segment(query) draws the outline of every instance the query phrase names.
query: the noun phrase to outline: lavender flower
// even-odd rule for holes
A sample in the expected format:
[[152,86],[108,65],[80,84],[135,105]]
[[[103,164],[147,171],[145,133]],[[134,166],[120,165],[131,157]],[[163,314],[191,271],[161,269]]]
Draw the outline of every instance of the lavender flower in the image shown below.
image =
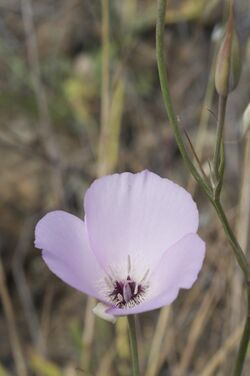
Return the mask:
[[84,221],[64,211],[56,211],[48,213],[38,222],[35,232],[35,246],[43,250],[41,255],[51,271],[71,286],[97,299],[105,305],[106,313],[115,316],[131,314],[152,310],[169,304],[175,300],[180,288],[190,288],[194,283],[201,268],[205,253],[205,244],[196,233],[198,226],[198,212],[196,206],[189,193],[176,184],[149,171],[144,171],[136,174],[126,173],[105,176],[94,181],[86,193],[84,201],[85,215]]

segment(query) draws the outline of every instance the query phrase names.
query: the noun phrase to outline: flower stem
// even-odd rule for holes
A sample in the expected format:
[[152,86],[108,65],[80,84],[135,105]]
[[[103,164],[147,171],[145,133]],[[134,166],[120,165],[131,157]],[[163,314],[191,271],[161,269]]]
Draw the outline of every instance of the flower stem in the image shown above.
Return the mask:
[[235,256],[240,267],[244,275],[246,281],[247,283],[250,277],[250,272],[248,263],[245,255],[239,244],[239,243],[227,219],[226,215],[221,204],[219,200],[218,201],[214,200],[210,200],[213,205],[222,224],[224,229],[224,231],[233,249]]
[[246,321],[242,336],[238,353],[234,370],[233,375],[234,376],[240,376],[243,370],[244,363],[248,347],[250,336],[250,285],[248,285],[247,293],[248,295],[248,308]]
[[173,130],[177,144],[184,161],[192,174],[196,180],[203,188],[206,193],[211,196],[211,190],[207,183],[203,179],[195,167],[186,149],[175,112],[173,106],[169,89],[168,81],[165,62],[164,51],[164,32],[165,24],[166,0],[158,0],[157,16],[156,29],[156,52],[160,83],[165,107],[168,115],[170,125]]
[[133,369],[132,375],[135,376],[139,376],[139,364],[138,357],[137,342],[136,335],[135,320],[135,316],[133,315],[128,315],[127,317],[128,321],[129,337],[131,354],[132,364],[132,371]]
[[219,173],[221,162],[221,155],[223,139],[224,124],[225,118],[226,106],[227,100],[227,96],[225,96],[219,95],[218,114],[217,132],[216,135],[216,144],[214,158],[214,171],[215,175],[218,180],[220,179],[220,173]]
[[214,172],[216,180],[216,186],[212,188],[203,178],[197,170],[187,152],[182,135],[174,109],[170,93],[166,69],[164,54],[164,39],[165,17],[167,0],[158,0],[156,27],[156,52],[160,83],[165,107],[168,115],[170,125],[173,131],[178,147],[183,159],[191,173],[205,193],[211,203],[214,207],[223,226],[226,235],[231,245],[238,263],[244,275],[247,286],[248,296],[248,310],[246,322],[240,345],[233,376],[240,376],[242,371],[249,341],[250,335],[250,268],[245,255],[228,221],[220,201],[220,194],[223,182],[224,164],[224,155],[223,134],[226,106],[227,100],[227,96],[219,96],[218,119],[215,153],[213,162]]
[[[249,267],[245,255],[238,242],[229,224],[219,199],[219,195],[221,188],[220,183],[219,183],[215,193],[211,191],[211,189],[206,182],[205,182],[196,169],[186,150],[185,146],[174,109],[172,103],[167,76],[164,55],[164,37],[165,17],[167,0],[158,0],[158,5],[156,27],[156,50],[159,76],[164,103],[166,108],[170,124],[173,130],[177,144],[183,158],[187,165],[187,166],[194,177],[203,190],[214,207],[222,224],[232,247],[237,260],[247,280],[250,276]],[[223,154],[222,145],[222,141],[224,118],[225,117],[226,101],[224,97],[220,99],[219,109],[217,137],[221,138],[217,142],[218,156],[219,166],[218,168],[221,174],[223,174],[222,170],[220,171],[220,162],[223,156],[219,155],[222,151]]]

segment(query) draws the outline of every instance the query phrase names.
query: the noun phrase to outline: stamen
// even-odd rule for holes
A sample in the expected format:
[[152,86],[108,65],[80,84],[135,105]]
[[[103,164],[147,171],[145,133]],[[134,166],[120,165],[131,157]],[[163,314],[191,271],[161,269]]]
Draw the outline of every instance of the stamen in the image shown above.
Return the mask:
[[128,256],[128,276],[130,274],[131,270],[131,259],[129,254]]
[[123,276],[123,278],[117,278],[119,274],[114,272],[110,267],[111,274],[106,276],[104,280],[108,288],[107,294],[112,303],[119,308],[129,307],[133,307],[143,302],[147,291],[149,287],[148,281],[146,282],[150,271],[149,269],[145,272],[141,281],[137,282],[131,274],[132,264],[130,255],[128,255],[127,262],[127,276]]
[[111,280],[113,281],[115,278],[115,273],[111,267],[109,267],[110,271],[110,274],[112,275],[108,275]]
[[138,284],[136,283],[135,282],[134,295],[137,295],[138,291]]
[[140,282],[141,283],[145,281],[149,274],[150,270],[151,269],[147,269],[147,270],[144,275]]
[[118,303],[119,302],[123,302],[123,298],[122,294],[118,293],[117,296]]

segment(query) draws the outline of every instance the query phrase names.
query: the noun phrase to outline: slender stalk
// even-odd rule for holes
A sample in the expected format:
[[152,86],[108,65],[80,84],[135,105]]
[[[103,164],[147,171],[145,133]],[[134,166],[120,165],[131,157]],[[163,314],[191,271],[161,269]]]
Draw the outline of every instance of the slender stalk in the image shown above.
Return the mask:
[[227,100],[227,96],[225,96],[219,95],[218,114],[217,132],[216,135],[216,144],[214,158],[214,172],[216,177],[219,182],[220,179],[220,175],[221,157],[223,138],[224,128],[225,116]]
[[56,202],[55,205],[59,207],[63,204],[65,204],[64,183],[64,172],[62,166],[62,160],[56,136],[54,132],[50,114],[48,100],[42,78],[41,68],[38,45],[34,20],[32,4],[32,0],[21,0],[20,2],[27,49],[27,57],[32,86],[34,93],[38,111],[38,123],[37,132],[46,157],[53,162],[51,165],[51,180],[54,189]]
[[237,239],[228,221],[220,201],[217,201],[211,200],[212,203],[224,228],[224,231],[233,249],[235,256],[240,267],[245,277],[246,281],[248,281],[250,277],[250,272],[248,263],[245,255],[239,244]]
[[110,11],[109,13],[110,0],[101,0],[102,14],[102,60],[101,83],[101,109],[100,126],[101,124],[100,133],[98,155],[98,177],[103,175],[108,171],[105,171],[105,162],[103,157],[106,153],[106,146],[108,134],[109,126],[110,104]]
[[238,263],[244,275],[248,288],[248,312],[245,326],[241,340],[235,367],[234,376],[240,376],[243,368],[245,358],[250,336],[250,269],[245,255],[227,219],[220,201],[220,194],[223,182],[224,164],[224,155],[223,134],[227,97],[223,96],[219,96],[218,121],[215,152],[213,164],[216,181],[216,186],[212,189],[199,173],[196,169],[186,150],[175,112],[172,104],[166,70],[164,55],[164,33],[166,6],[167,0],[158,0],[156,28],[156,51],[159,76],[164,103],[167,111],[170,125],[172,127],[178,147],[185,162],[191,173],[204,191],[214,207],[223,226],[226,235],[231,245]]
[[166,4],[166,0],[158,0],[157,18],[156,29],[156,52],[160,83],[164,102],[165,106],[168,116],[170,125],[173,130],[178,147],[183,158],[187,166],[192,174],[196,180],[203,188],[205,192],[209,195],[211,195],[211,190],[207,183],[204,181],[195,167],[190,157],[187,152],[179,126],[178,122],[173,106],[169,89],[168,81],[165,62],[164,53],[164,34],[165,20]]
[[[167,0],[158,0],[158,5],[156,27],[156,50],[159,76],[163,98],[171,126],[173,130],[177,144],[184,160],[193,176],[204,191],[212,204],[215,208],[223,226],[234,252],[240,267],[248,281],[249,276],[249,267],[245,256],[229,224],[220,202],[219,199],[219,195],[215,194],[200,175],[194,166],[186,150],[175,112],[172,104],[166,70],[164,55],[164,31],[166,7]],[[225,114],[226,102],[223,98],[221,98],[220,111],[218,123],[220,128],[219,135],[223,135],[223,127]],[[221,148],[222,143],[220,140],[218,151],[223,153],[222,146]],[[219,168],[223,168],[223,166],[219,166]],[[219,160],[222,160],[220,156]]]
[[132,375],[135,376],[140,376],[139,369],[138,353],[137,346],[136,332],[135,323],[135,316],[133,315],[127,315],[128,321],[129,337],[131,353],[132,365]]
[[[217,47],[218,41],[213,42],[213,39],[211,39],[212,43],[212,61],[208,79],[207,82],[207,86],[205,94],[205,97],[203,101],[199,123],[197,131],[197,135],[195,141],[194,147],[197,153],[201,159],[204,154],[204,145],[206,144],[207,130],[209,121],[210,113],[207,109],[211,108],[214,95],[215,91],[214,83],[215,67],[216,67]],[[191,194],[195,193],[197,186],[196,181],[189,179],[187,187]]]
[[[105,141],[106,137],[109,113],[109,83],[110,79],[109,72],[110,45],[109,34],[109,24],[110,20],[109,15],[109,0],[102,0],[101,3],[102,29],[101,27],[102,57],[101,86],[101,117],[100,121],[101,125],[101,132],[100,132],[97,169],[98,177],[108,172],[103,171],[103,155],[107,154],[105,149],[106,145]],[[82,367],[87,371],[89,371],[91,364],[91,353],[95,330],[95,316],[92,311],[96,304],[95,298],[89,297],[88,298],[85,315],[84,324],[83,336],[82,338],[84,351],[82,355],[81,362]]]
[[109,113],[109,106],[110,94],[109,96],[110,76],[109,72],[110,66],[110,35],[109,37],[110,29],[110,23],[109,4],[109,0],[101,0],[102,12],[102,75],[101,98],[101,125],[103,129],[107,126],[108,119]]
[[238,353],[234,370],[233,375],[234,376],[240,376],[242,373],[245,359],[248,347],[250,336],[250,285],[248,285],[247,293],[248,295],[248,308],[246,321],[242,336]]

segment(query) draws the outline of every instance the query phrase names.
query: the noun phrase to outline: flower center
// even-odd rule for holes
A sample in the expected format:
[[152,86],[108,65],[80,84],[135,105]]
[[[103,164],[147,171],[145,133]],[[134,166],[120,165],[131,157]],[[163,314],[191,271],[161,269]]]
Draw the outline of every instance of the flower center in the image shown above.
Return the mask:
[[113,291],[110,292],[109,296],[114,304],[118,307],[120,308],[128,306],[128,307],[132,307],[133,306],[141,303],[144,297],[147,287],[137,283],[131,279],[129,275],[128,275],[126,280],[122,281],[117,281],[117,280],[113,282]]
[[128,256],[128,262],[127,277],[124,279],[118,279],[114,272],[112,276],[108,276],[108,278],[105,278],[106,285],[108,286],[108,291],[107,293],[108,297],[118,308],[131,307],[141,303],[144,299],[146,293],[149,286],[147,280],[149,274],[149,270],[147,270],[142,279],[138,282],[131,277],[131,263],[130,256]]

